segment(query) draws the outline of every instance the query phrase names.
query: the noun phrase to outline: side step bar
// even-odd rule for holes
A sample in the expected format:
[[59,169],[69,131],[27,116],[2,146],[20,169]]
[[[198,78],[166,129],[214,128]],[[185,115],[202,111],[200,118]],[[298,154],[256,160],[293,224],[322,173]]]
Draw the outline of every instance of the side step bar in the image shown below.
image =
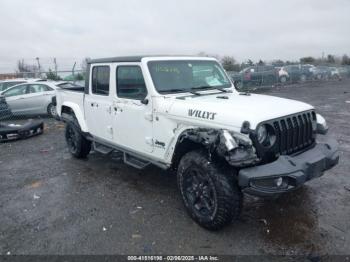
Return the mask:
[[146,167],[151,163],[149,162],[136,157],[129,155],[131,154],[125,153],[124,154],[124,163],[134,167],[138,169],[142,169]]
[[114,149],[105,145],[99,143],[95,141],[93,141],[93,147],[94,151],[96,151],[105,155],[110,154],[113,150],[114,152]]
[[97,152],[107,155],[113,152],[117,152],[118,154],[118,159],[121,155],[124,163],[134,167],[134,168],[141,169],[145,168],[146,167],[151,163],[137,157],[131,155],[127,153],[119,151],[113,148],[97,142],[95,141],[93,141],[93,149]]

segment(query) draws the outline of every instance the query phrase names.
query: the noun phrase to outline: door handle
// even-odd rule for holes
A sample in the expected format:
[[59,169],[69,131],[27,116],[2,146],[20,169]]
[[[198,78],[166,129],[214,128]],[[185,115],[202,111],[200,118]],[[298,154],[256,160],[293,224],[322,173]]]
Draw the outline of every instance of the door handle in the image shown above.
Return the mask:
[[91,102],[91,107],[98,107],[98,104],[94,102]]

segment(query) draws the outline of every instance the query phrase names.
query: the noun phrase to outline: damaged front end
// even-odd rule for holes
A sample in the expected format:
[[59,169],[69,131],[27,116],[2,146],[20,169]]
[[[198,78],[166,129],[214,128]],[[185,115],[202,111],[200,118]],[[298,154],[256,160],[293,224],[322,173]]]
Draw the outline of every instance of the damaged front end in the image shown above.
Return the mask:
[[222,158],[226,160],[229,165],[236,167],[244,167],[256,164],[260,161],[256,153],[256,151],[249,137],[243,134],[223,129],[214,129],[200,128],[196,129],[191,129],[184,132],[180,139],[181,143],[185,138],[191,141],[202,145],[207,148],[210,156],[215,155]]

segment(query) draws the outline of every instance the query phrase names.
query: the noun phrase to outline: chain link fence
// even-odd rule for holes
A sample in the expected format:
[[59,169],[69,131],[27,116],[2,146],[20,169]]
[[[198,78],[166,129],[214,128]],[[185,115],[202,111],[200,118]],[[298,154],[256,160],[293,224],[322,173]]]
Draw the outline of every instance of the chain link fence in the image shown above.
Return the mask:
[[339,81],[345,78],[350,78],[350,66],[344,66],[340,67],[328,66],[298,65],[290,65],[279,67],[264,65],[257,65],[253,66],[250,66],[239,72],[227,72],[238,90],[247,90],[275,86],[281,86],[302,83],[313,81]]

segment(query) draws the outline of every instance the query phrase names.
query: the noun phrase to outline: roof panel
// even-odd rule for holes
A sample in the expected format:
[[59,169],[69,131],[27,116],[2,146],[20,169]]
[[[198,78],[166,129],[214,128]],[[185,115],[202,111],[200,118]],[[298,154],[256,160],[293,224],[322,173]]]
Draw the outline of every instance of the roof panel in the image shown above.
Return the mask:
[[196,57],[198,56],[180,55],[143,55],[141,56],[124,56],[107,58],[93,59],[88,62],[89,64],[96,63],[104,63],[123,62],[141,62],[142,58],[149,57]]

